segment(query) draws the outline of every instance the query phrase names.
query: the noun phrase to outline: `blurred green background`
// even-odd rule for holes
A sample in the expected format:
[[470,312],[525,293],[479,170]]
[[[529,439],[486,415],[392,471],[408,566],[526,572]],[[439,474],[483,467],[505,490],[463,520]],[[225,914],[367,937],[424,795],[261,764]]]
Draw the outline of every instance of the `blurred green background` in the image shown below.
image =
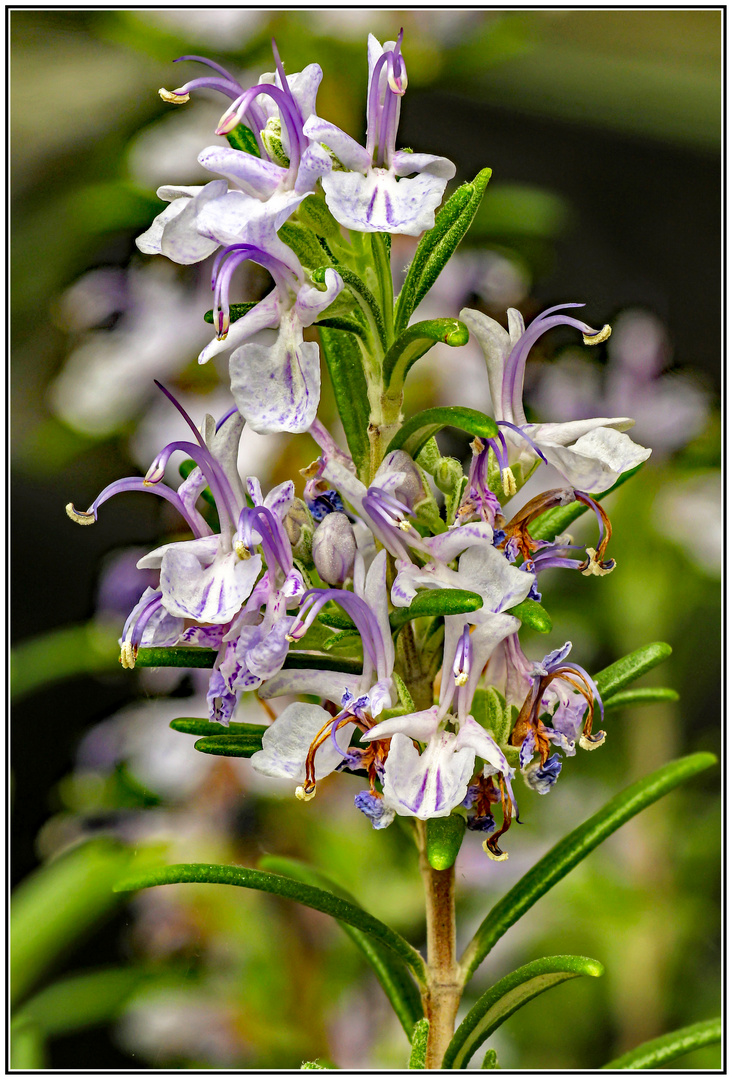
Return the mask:
[[[529,319],[551,303],[585,300],[589,323],[623,322],[629,332],[580,357],[560,331],[532,352],[527,401],[546,420],[545,402],[569,409],[581,386],[589,411],[631,396],[638,405],[638,440],[655,447],[652,461],[610,503],[617,572],[599,582],[556,573],[543,590],[556,627],[550,638],[528,637],[524,647],[532,658],[572,638],[575,659],[594,671],[649,640],[669,640],[674,658],[645,681],[675,687],[681,702],[613,713],[603,750],[570,760],[548,799],[520,790],[523,828],[511,830],[508,863],[490,864],[469,835],[458,862],[460,935],[465,942],[491,903],[561,836],[627,783],[681,753],[717,748],[720,718],[719,493],[721,11],[266,11],[215,8],[150,11],[15,11],[11,13],[13,558],[14,562],[13,871],[18,893],[18,1064],[71,1068],[293,1068],[316,1056],[344,1068],[403,1067],[407,1046],[378,986],[344,936],[324,916],[242,890],[172,886],[121,904],[108,887],[128,861],[164,849],[173,860],[254,863],[264,853],[296,856],[334,873],[370,910],[419,942],[424,932],[416,859],[398,826],[377,834],[352,807],[355,780],[335,779],[307,808],[254,776],[246,763],[198,759],[190,738],[167,730],[174,715],[202,715],[201,683],[120,671],[114,650],[126,609],[99,577],[112,558],[127,587],[128,548],[153,546],[172,521],[156,501],[126,495],[105,508],[95,529],[79,532],[62,513],[67,500],[83,506],[116,477],[141,472],[164,439],[151,379],[162,377],[200,413],[222,399],[221,373],[194,364],[207,332],[197,316],[210,306],[203,269],[162,267],[136,253],[134,240],[162,206],[153,193],[160,183],[202,183],[195,154],[209,143],[223,104],[206,93],[177,110],[156,95],[194,75],[193,65],[170,66],[183,53],[211,56],[251,82],[270,67],[273,34],[289,73],[317,61],[325,71],[317,111],[360,139],[363,129],[368,31],[384,41],[404,26],[410,85],[401,110],[400,144],[452,158],[461,182],[488,164],[494,171],[483,208],[454,266],[435,287],[433,314],[449,316],[467,302],[499,317],[513,304]],[[515,1014],[493,1042],[504,1069],[595,1068],[643,1040],[719,1012],[719,776],[710,774],[637,817],[546,897],[499,945],[470,988],[472,997],[515,966],[541,955],[574,951],[604,962],[604,979],[569,983]],[[410,407],[486,394],[483,374],[467,356],[437,354],[411,388]],[[251,470],[276,483],[315,456],[309,439],[247,443]],[[719,1052],[712,1047],[680,1059],[679,1068],[718,1068]],[[395,267],[409,259],[409,245],[395,243]]]

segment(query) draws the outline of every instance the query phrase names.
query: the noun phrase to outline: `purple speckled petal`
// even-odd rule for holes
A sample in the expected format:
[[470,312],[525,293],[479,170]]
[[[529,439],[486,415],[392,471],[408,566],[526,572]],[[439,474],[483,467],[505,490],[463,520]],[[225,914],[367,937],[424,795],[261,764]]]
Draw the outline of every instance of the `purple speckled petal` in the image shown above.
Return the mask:
[[313,192],[318,181],[332,169],[332,160],[327,151],[317,143],[311,143],[302,154],[298,168],[293,191],[297,193],[309,193]]
[[416,817],[423,820],[434,817],[445,817],[464,800],[473,770],[475,755],[470,747],[456,750],[456,735],[442,731],[433,737],[421,755],[407,736],[399,733],[393,736],[384,774],[384,796],[399,815]]
[[[287,778],[301,783],[305,778],[305,762],[309,748],[320,730],[331,716],[320,706],[298,702],[287,707],[265,732],[263,738],[263,749],[252,756],[251,763],[256,770],[264,775]],[[332,772],[342,761],[343,755],[328,738],[315,754],[315,778],[320,779]],[[336,741],[345,752],[354,726],[347,724],[337,732]]]
[[148,254],[160,253],[175,262],[185,265],[193,264],[207,257],[216,249],[218,243],[199,229],[200,215],[210,202],[222,196],[226,191],[226,180],[212,181],[201,188],[187,188],[164,187],[158,189],[159,197],[172,201],[170,206],[157,217],[148,231],[138,238],[137,245],[140,250]]
[[287,175],[287,170],[283,167],[234,148],[219,146],[209,146],[198,155],[198,162],[211,172],[219,173],[231,181],[246,194],[261,200],[270,198]]
[[282,315],[279,334],[273,345],[250,342],[237,349],[230,358],[231,392],[240,411],[255,432],[266,433],[285,431],[296,433],[307,431],[315,418],[320,396],[320,358],[318,345],[314,342],[303,342],[302,329],[290,312]]
[[425,545],[436,560],[445,563],[450,562],[468,548],[477,545],[493,546],[493,529],[487,522],[474,522],[453,527],[446,532],[425,540]]
[[534,580],[533,576],[511,565],[497,548],[486,546],[468,548],[460,557],[458,575],[462,581],[461,587],[480,593],[484,599],[484,607],[480,611],[491,612],[500,612],[515,606],[527,597]]
[[343,288],[343,281],[339,274],[330,268],[325,271],[325,290],[318,289],[314,286],[304,286],[299,289],[295,307],[297,318],[303,327],[310,326],[315,320],[334,300]]
[[492,406],[496,420],[514,421],[513,415],[504,415],[502,411],[502,391],[506,360],[512,348],[512,340],[508,333],[498,322],[482,312],[463,307],[458,316],[465,324],[482,349],[486,363]]
[[371,165],[371,155],[358,143],[350,136],[334,125],[313,115],[305,124],[303,129],[306,136],[329,147],[341,163],[348,169],[362,173],[366,173]]
[[280,317],[280,304],[278,290],[275,289],[241,318],[232,323],[226,338],[222,339],[215,338],[203,349],[198,358],[199,365],[205,363],[215,355],[225,352],[238,347],[264,329],[273,329],[279,325]]
[[160,584],[164,606],[171,614],[205,623],[225,623],[233,618],[251,592],[262,565],[261,556],[255,555],[245,560],[239,558],[235,553],[217,554],[212,561],[200,551],[201,541],[190,541],[169,545],[162,556]]

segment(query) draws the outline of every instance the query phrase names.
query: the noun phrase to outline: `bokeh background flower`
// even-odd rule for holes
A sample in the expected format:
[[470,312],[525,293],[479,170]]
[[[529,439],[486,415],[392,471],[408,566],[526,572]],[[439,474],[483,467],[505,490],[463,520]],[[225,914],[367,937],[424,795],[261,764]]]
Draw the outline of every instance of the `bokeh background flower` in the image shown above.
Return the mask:
[[[152,383],[162,378],[194,416],[227,409],[226,362],[195,363],[211,332],[199,315],[210,306],[209,263],[181,268],[138,253],[133,242],[163,207],[153,192],[160,183],[201,184],[210,177],[195,160],[222,114],[221,100],[201,93],[182,108],[163,103],[156,89],[176,83],[172,59],[185,53],[212,55],[249,82],[271,67],[272,34],[289,72],[317,59],[325,71],[318,112],[358,139],[364,129],[367,32],[385,41],[404,26],[410,88],[401,112],[399,144],[450,158],[463,182],[488,164],[494,175],[474,227],[416,317],[449,316],[468,305],[501,320],[512,305],[528,320],[552,304],[585,299],[584,319],[615,328],[606,345],[580,350],[560,328],[534,347],[527,374],[528,418],[635,415],[634,438],[655,451],[639,477],[609,501],[617,572],[583,591],[572,575],[545,577],[556,630],[526,646],[533,660],[571,637],[576,660],[593,672],[649,639],[669,640],[674,661],[648,679],[675,687],[681,700],[613,714],[601,753],[577,756],[571,779],[546,797],[522,790],[522,818],[507,864],[491,864],[468,837],[457,865],[464,932],[557,839],[625,784],[680,753],[717,747],[720,722],[719,631],[720,13],[712,10],[578,11],[266,11],[210,8],[149,11],[17,10],[11,13],[13,180],[13,421],[14,845],[14,882],[70,853],[163,845],[172,860],[254,863],[262,854],[293,856],[330,869],[367,907],[419,940],[421,899],[408,837],[395,827],[377,834],[350,806],[358,782],[324,785],[316,804],[294,807],[246,764],[198,755],[190,736],[168,731],[171,717],[206,715],[205,687],[194,673],[121,671],[113,649],[126,613],[145,583],[127,549],[150,548],[177,526],[166,506],[129,493],[106,508],[97,526],[80,536],[62,512],[69,497],[84,506],[112,478],[145,471],[177,419]],[[179,886],[96,911],[85,936],[50,958],[33,985],[42,991],[85,973],[88,1006],[98,969],[110,1006],[38,1020],[46,1063],[55,1068],[289,1066],[317,1057],[347,1069],[404,1065],[405,1040],[359,956],[326,917],[241,890]],[[642,1040],[717,1012],[719,997],[718,779],[698,780],[693,803],[679,791],[631,822],[537,906],[535,918],[503,938],[471,993],[539,953],[582,952],[606,963],[605,979],[572,982],[509,1020],[495,1044],[503,1068],[593,1068]],[[483,357],[473,340],[461,350],[436,347],[408,391],[407,410],[443,403],[490,407]],[[307,437],[259,436],[246,430],[239,461],[269,489],[312,460],[316,449]],[[261,299],[269,289],[267,273],[250,266],[236,282],[244,299]],[[393,249],[395,274],[410,260],[414,240],[398,236]],[[714,1048],[681,1059],[686,1068],[718,1067]],[[447,437],[445,450],[464,457],[468,447]],[[52,572],[39,574],[36,537]],[[328,422],[336,415],[325,391],[322,408]]]

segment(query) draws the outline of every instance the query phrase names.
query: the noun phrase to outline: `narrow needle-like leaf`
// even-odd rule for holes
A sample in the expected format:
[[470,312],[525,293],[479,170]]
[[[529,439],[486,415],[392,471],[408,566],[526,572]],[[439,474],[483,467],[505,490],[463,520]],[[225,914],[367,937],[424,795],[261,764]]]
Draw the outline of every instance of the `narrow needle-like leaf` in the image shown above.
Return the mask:
[[669,792],[716,762],[713,754],[701,752],[672,762],[620,792],[595,814],[556,845],[499,900],[482,923],[462,956],[461,966],[466,983],[502,935],[546,893],[604,840],[632,817]]
[[665,1067],[668,1063],[685,1054],[721,1040],[721,1018],[716,1018],[682,1028],[670,1033],[646,1042],[602,1067],[607,1070],[656,1069]]

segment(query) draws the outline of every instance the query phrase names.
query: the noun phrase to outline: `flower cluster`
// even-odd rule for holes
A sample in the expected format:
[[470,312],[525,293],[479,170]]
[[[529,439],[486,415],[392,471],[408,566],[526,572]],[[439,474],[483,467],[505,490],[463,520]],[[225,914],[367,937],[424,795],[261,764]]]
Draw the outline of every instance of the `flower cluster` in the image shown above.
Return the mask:
[[[461,310],[463,339],[469,330],[484,350],[494,418],[455,409],[410,443],[401,413],[403,382],[428,332],[404,320],[405,300],[393,301],[389,235],[418,235],[435,227],[435,213],[456,170],[446,158],[396,149],[397,125],[407,77],[401,36],[383,45],[369,37],[366,146],[317,115],[318,64],[288,77],[274,46],[275,70],[247,89],[217,63],[193,56],[213,71],[161,96],[181,104],[194,92],[216,90],[231,101],[215,132],[230,143],[204,148],[198,161],[218,177],[201,187],[165,186],[157,194],[169,204],[137,242],[142,251],[188,265],[211,257],[213,339],[198,360],[229,351],[232,406],[219,420],[207,415],[199,428],[163,386],[192,434],[164,446],[143,478],[129,477],[107,486],[85,512],[66,507],[75,522],[91,524],[103,502],[120,491],[148,490],[171,502],[193,537],[167,543],[140,559],[138,567],[158,574],[127,618],[121,641],[121,663],[133,668],[141,648],[210,650],[215,656],[207,694],[211,720],[227,727],[244,692],[264,701],[291,698],[266,729],[251,764],[264,775],[291,779],[297,798],[309,802],[327,775],[348,770],[367,781],[354,802],[378,830],[400,815],[423,820],[457,814],[485,835],[484,848],[493,859],[506,858],[497,843],[518,813],[513,783],[518,769],[529,786],[543,795],[557,782],[564,757],[602,745],[605,732],[592,730],[601,695],[588,672],[568,659],[570,642],[535,662],[525,656],[519,640],[522,616],[540,601],[539,575],[559,567],[601,577],[612,570],[610,522],[598,497],[651,453],[625,435],[633,420],[621,417],[529,423],[523,408],[524,373],[531,346],[556,325],[574,328],[590,346],[609,337],[567,312],[575,303],[551,308],[525,327],[519,311],[508,310],[508,330],[478,310]],[[245,423],[257,432],[310,432],[321,453],[304,474],[302,498],[290,480],[264,494],[256,477],[238,474],[238,450]],[[321,347],[304,332],[315,323],[328,329],[321,341],[350,452],[341,449],[319,418]],[[600,529],[596,547],[577,547],[569,536],[537,528],[565,507],[594,512]],[[259,302],[231,303],[236,269],[249,260],[267,270],[274,288]],[[442,456],[432,434],[450,422],[474,435],[466,476],[460,462]],[[541,463],[552,466],[560,481],[521,504],[519,491]],[[183,482],[175,489],[163,482],[174,453],[184,454]],[[441,244],[423,248],[442,258],[451,233],[445,225]]]

